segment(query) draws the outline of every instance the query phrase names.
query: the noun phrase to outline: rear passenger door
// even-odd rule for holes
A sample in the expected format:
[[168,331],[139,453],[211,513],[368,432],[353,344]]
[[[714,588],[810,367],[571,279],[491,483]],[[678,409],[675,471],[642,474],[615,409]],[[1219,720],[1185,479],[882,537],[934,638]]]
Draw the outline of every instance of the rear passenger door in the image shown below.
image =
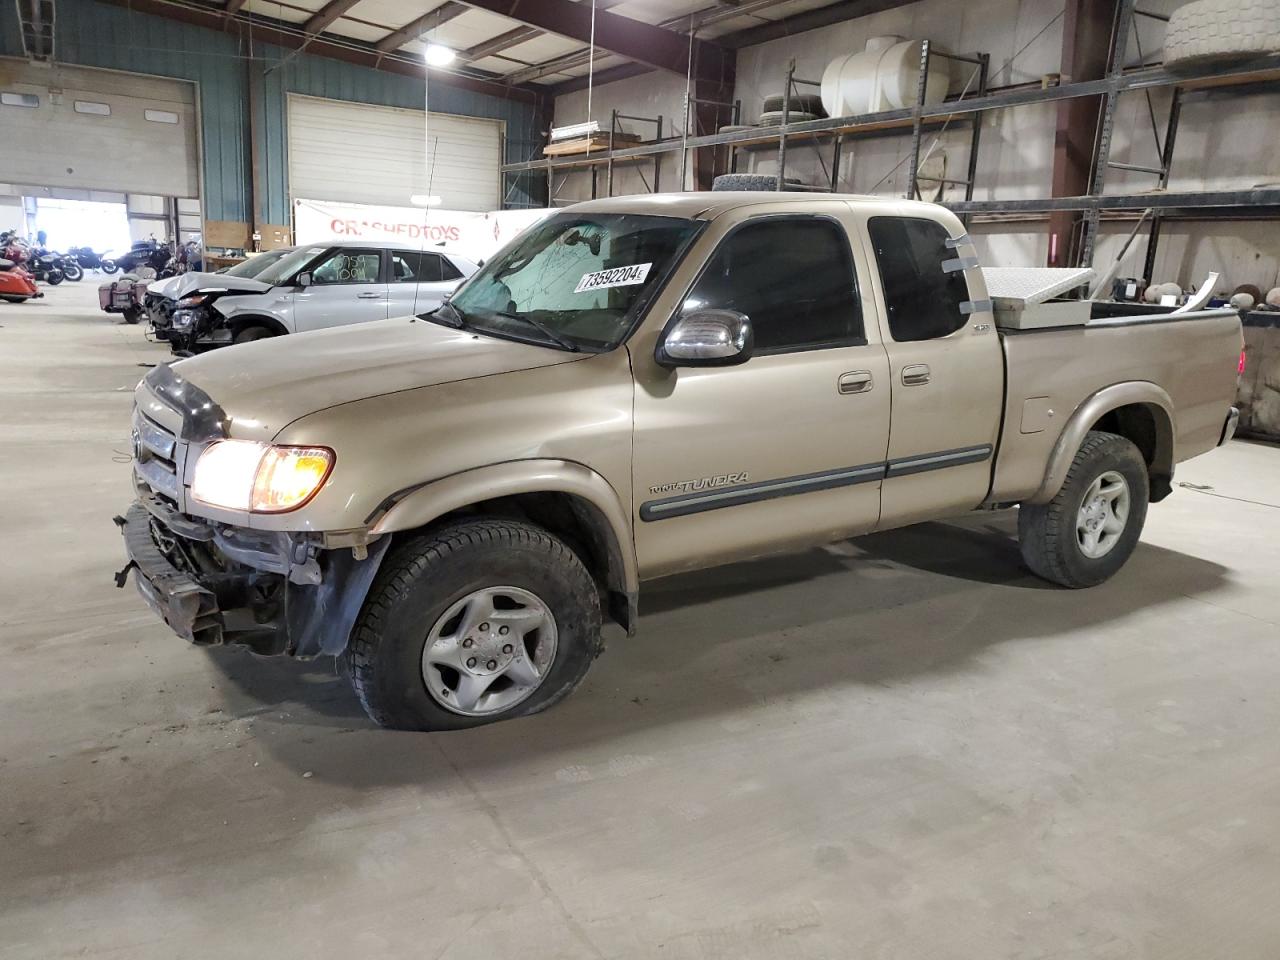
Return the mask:
[[436,309],[456,286],[462,275],[447,258],[435,252],[417,250],[391,249],[388,272],[390,305],[390,316],[416,315]]
[[892,397],[887,471],[882,496],[882,528],[968,511],[986,499],[1002,408],[1004,384],[1003,355],[989,305],[972,301],[966,273],[974,277],[975,289],[982,290],[973,249],[957,219],[951,232],[935,219],[899,216],[871,216],[866,223],[877,271],[889,360]]

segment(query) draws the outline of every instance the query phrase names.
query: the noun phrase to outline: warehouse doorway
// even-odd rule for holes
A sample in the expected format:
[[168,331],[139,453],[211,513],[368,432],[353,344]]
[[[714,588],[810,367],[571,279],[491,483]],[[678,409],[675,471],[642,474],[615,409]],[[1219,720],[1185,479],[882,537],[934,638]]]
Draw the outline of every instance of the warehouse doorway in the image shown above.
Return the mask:
[[496,120],[431,113],[429,117],[430,153],[427,149],[427,118],[421,110],[388,107],[290,94],[288,100],[288,149],[291,198],[399,207],[411,206],[413,196],[439,197],[438,205],[447,210],[487,212],[501,208],[500,177],[503,124]]

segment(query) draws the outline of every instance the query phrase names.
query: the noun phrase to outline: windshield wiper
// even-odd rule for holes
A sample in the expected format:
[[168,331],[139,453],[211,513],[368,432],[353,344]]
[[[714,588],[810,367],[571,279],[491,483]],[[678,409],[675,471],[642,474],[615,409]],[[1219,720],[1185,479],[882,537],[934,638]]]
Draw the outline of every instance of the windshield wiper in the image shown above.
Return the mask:
[[555,331],[539,320],[532,316],[500,311],[490,311],[496,316],[521,321],[533,327],[554,343],[566,350],[572,352],[579,352],[580,348],[578,344]]
[[[444,301],[438,308],[420,316],[424,319],[429,318],[437,319],[446,325],[460,330],[467,326],[467,320],[463,312],[449,301]],[[444,311],[448,311],[447,315]]]

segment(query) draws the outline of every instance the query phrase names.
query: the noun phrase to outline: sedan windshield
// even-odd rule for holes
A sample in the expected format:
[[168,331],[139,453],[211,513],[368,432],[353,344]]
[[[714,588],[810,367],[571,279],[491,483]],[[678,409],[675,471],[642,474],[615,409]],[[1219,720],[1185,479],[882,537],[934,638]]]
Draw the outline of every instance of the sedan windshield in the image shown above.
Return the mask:
[[249,279],[257,277],[273,264],[290,252],[285,248],[257,254],[225,270],[224,275]]
[[602,350],[614,347],[628,334],[636,310],[658,287],[699,226],[696,221],[662,216],[564,213],[536,225],[490,261],[453,296],[440,322],[460,322],[482,331],[545,342],[558,348]]

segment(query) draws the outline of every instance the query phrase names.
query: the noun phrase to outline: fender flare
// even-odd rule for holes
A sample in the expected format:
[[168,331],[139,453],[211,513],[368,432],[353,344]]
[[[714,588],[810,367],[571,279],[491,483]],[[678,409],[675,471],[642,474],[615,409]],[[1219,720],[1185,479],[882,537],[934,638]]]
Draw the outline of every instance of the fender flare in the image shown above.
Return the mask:
[[1166,485],[1171,480],[1176,459],[1174,449],[1176,433],[1175,407],[1172,400],[1163,388],[1149,381],[1127,381],[1102,388],[1084,400],[1072,414],[1053,448],[1042,484],[1035,493],[1024,501],[1030,503],[1048,503],[1062,488],[1072,461],[1092,426],[1108,413],[1126,406],[1141,405],[1152,410],[1156,428],[1156,448],[1150,469],[1153,482],[1163,479]]
[[577,462],[555,459],[531,459],[505,462],[463,471],[405,489],[387,498],[367,521],[371,524],[369,537],[419,528],[453,511],[481,502],[518,494],[561,493],[575,497],[593,510],[592,520],[605,536],[610,560],[610,579],[617,579],[616,588],[633,598],[639,594],[638,567],[627,510],[615,490],[600,474]]

